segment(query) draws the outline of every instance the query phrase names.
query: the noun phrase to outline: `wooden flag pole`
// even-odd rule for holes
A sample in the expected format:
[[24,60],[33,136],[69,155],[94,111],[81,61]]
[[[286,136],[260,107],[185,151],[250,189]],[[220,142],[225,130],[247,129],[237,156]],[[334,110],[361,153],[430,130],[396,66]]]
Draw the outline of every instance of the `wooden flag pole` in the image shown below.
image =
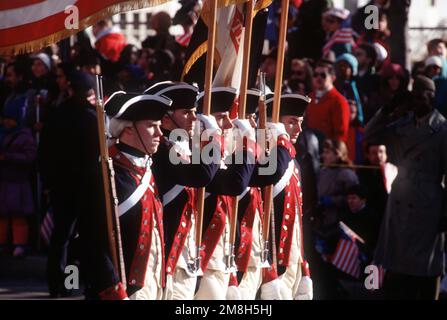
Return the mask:
[[[216,39],[216,27],[217,5],[218,0],[210,0],[210,11],[208,27],[207,53],[206,60],[206,65],[204,89],[203,115],[209,115],[211,110],[211,94],[213,73],[214,55],[214,50]],[[202,236],[202,230],[204,209],[205,187],[198,188],[197,206],[198,210],[196,224],[196,230],[195,239],[197,248],[196,255],[196,260],[195,271],[198,271],[200,267],[200,255]]]
[[103,98],[102,77],[97,75],[96,77],[97,93],[97,101],[96,106],[100,153],[100,157],[104,194],[108,240],[109,248],[113,265],[119,273],[122,284],[126,289],[126,278],[120,229],[120,224],[118,212],[118,200],[116,192],[113,166],[111,157],[110,159],[106,140],[105,117]]
[[[287,29],[287,25],[289,4],[289,0],[282,0],[281,5],[281,13],[279,33],[276,69],[275,78],[274,97],[273,104],[272,117],[271,121],[278,124],[279,120],[280,103],[283,72],[284,64],[285,48]],[[270,229],[269,226],[270,219],[272,221],[271,226],[273,230],[275,228],[274,217],[271,213],[273,204],[273,185],[271,185],[264,188],[264,220],[263,229],[264,239],[267,243]],[[272,249],[274,253],[276,250],[275,239],[272,239],[273,246]],[[276,268],[276,255],[274,254],[273,260]]]
[[[246,9],[244,31],[244,40],[243,55],[242,72],[240,90],[239,98],[238,115],[238,119],[245,119],[245,115],[247,98],[247,90],[249,74],[250,58],[250,53],[252,30],[254,11],[254,0],[249,0],[246,4]],[[238,196],[232,198],[232,206],[230,214],[230,253],[227,262],[227,269],[235,269],[235,244],[238,208]]]

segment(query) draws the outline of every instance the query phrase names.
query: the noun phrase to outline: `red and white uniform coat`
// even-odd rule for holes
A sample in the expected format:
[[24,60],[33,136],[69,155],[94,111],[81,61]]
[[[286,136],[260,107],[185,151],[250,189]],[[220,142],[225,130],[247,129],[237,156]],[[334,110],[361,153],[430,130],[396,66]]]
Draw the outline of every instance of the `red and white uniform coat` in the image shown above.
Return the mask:
[[[99,293],[101,299],[121,299],[134,294],[146,286],[157,286],[161,289],[164,285],[164,239],[162,206],[154,180],[149,166],[145,167],[139,166],[131,161],[132,157],[125,152],[120,150],[116,145],[109,149],[113,160],[115,172],[115,181],[119,205],[121,239],[122,243],[127,283],[127,293],[120,282]],[[126,202],[130,205],[125,209],[121,206],[130,198],[145,178],[150,177],[149,184],[137,201]],[[151,271],[155,282],[148,284],[146,277]]]

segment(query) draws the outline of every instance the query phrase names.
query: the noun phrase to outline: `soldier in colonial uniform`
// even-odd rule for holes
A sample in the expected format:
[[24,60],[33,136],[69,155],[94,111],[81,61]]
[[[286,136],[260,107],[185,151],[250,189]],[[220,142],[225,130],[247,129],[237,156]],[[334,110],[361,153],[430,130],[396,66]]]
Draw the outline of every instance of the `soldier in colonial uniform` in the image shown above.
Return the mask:
[[[163,201],[164,213],[164,222],[166,234],[166,280],[165,299],[182,300],[193,300],[197,281],[195,230],[197,194],[197,188],[206,186],[212,179],[218,170],[218,164],[213,162],[206,164],[202,162],[194,164],[190,148],[190,139],[193,135],[197,119],[196,107],[198,88],[186,83],[166,81],[157,83],[144,92],[150,94],[163,95],[170,98],[173,102],[168,111],[162,119],[162,129],[163,135],[159,151],[153,158],[154,162],[153,169],[155,179],[159,187],[159,191]],[[201,117],[208,124],[208,129],[216,131],[220,130],[211,117]],[[214,144],[218,151],[221,147],[218,139],[208,143]],[[182,159],[176,162],[171,159],[173,155]],[[180,141],[176,139],[180,136]],[[179,135],[175,136],[176,131]]]
[[[249,187],[246,192],[240,195],[238,211],[238,230],[236,262],[238,267],[238,275],[239,281],[234,277],[230,277],[230,288],[232,287],[239,292],[240,298],[246,300],[254,300],[258,290],[261,286],[262,290],[261,299],[270,300],[274,300],[281,299],[281,283],[278,279],[276,268],[267,261],[267,256],[263,256],[263,252],[268,250],[264,242],[263,227],[264,218],[263,205],[263,200],[261,188],[269,185],[276,184],[283,176],[286,172],[290,161],[290,157],[286,148],[280,143],[277,148],[272,147],[270,160],[275,162],[276,167],[271,174],[260,174],[259,169],[266,166],[257,162],[257,164],[250,181]],[[254,128],[257,127],[256,118],[256,114],[261,93],[258,89],[252,89],[247,91],[247,95],[246,116]],[[279,125],[278,126],[268,123],[269,129],[281,128],[280,133],[284,131],[283,126]],[[266,96],[270,99],[274,95],[270,93]],[[260,152],[261,147],[257,146]],[[270,263],[272,257],[270,253]],[[266,153],[264,149],[262,153]]]
[[152,156],[158,148],[162,134],[160,129],[161,119],[168,107],[173,102],[165,97],[127,93],[120,91],[110,96],[104,107],[107,114],[110,118],[109,132],[115,140],[113,145],[109,149],[109,153],[113,161],[118,202],[118,210],[127,284],[127,290],[124,290],[123,284],[117,281],[117,270],[109,266],[109,272],[96,274],[99,280],[109,285],[101,287],[99,294],[100,299],[161,299],[162,295],[164,275],[164,245],[162,213],[162,206],[151,170]]
[[[238,218],[237,223],[238,227],[236,235],[235,254],[235,260],[237,267],[239,278],[241,279],[240,283],[233,272],[230,277],[229,287],[227,293],[227,300],[233,300],[239,299],[244,300],[254,300],[257,292],[262,282],[262,265],[261,256],[264,244],[262,232],[262,212],[263,214],[261,189],[257,186],[253,186],[251,182],[238,197]],[[256,112],[261,94],[261,90],[256,89],[247,90],[246,111],[246,120],[253,130],[257,127],[256,118]],[[253,146],[254,155],[256,158],[261,148],[255,143]],[[255,164],[254,170],[257,169]]]
[[[264,283],[268,278],[269,282],[261,287],[261,296],[268,297],[275,288],[275,283],[279,284],[281,296],[283,300],[300,299],[312,299],[312,285],[308,265],[304,259],[302,225],[302,199],[299,169],[295,159],[296,152],[294,146],[301,130],[301,126],[305,109],[310,102],[310,98],[297,94],[282,94],[281,99],[280,123],[266,123],[277,143],[277,162],[279,167],[281,163],[287,162],[288,166],[281,178],[273,186],[273,211],[275,223],[275,236],[277,259],[277,271],[279,275],[277,281],[268,274],[264,278]],[[269,117],[272,109],[273,96],[266,101]]]
[[[233,200],[247,188],[255,164],[253,147],[255,142],[254,130],[247,120],[236,120],[232,121],[229,117],[236,97],[236,89],[225,87],[212,88],[211,95],[212,114],[223,132],[222,138],[224,146],[224,158],[216,175],[212,181],[206,188],[204,223],[204,232],[202,244],[202,254],[201,267],[204,274],[197,293],[194,299],[225,299],[230,275],[229,271],[230,267],[228,260],[232,254],[230,247],[230,218]],[[240,139],[233,144],[233,134],[249,138],[244,145]],[[199,109],[203,101],[203,92],[199,97]],[[239,158],[235,153],[239,153]]]

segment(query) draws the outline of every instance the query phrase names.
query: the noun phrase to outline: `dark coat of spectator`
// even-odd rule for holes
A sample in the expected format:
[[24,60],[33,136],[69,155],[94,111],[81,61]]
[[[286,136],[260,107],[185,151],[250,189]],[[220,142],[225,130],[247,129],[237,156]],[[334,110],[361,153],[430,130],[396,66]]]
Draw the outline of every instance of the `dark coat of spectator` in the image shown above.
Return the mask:
[[[381,264],[388,270],[400,274],[423,277],[433,277],[440,276],[444,271],[444,236],[441,231],[441,219],[446,216],[446,195],[445,188],[441,185],[443,175],[447,175],[447,121],[437,110],[421,113],[427,105],[429,90],[434,95],[434,84],[427,78],[417,77],[412,95],[418,89],[416,98],[412,102],[415,112],[399,118],[393,122],[393,109],[384,108],[379,111],[366,127],[365,140],[386,145],[388,150],[395,154],[394,162],[398,167],[399,172],[390,194],[379,238],[376,256],[376,262]],[[422,99],[420,92],[425,92]],[[424,104],[420,103],[423,98]],[[415,114],[420,115],[417,119]]]
[[364,107],[365,121],[369,121],[380,108],[390,103],[393,98],[399,93],[405,92],[408,82],[406,78],[405,73],[403,69],[400,65],[396,64],[389,64],[382,69],[380,75],[380,89],[376,92],[372,93],[370,98]]

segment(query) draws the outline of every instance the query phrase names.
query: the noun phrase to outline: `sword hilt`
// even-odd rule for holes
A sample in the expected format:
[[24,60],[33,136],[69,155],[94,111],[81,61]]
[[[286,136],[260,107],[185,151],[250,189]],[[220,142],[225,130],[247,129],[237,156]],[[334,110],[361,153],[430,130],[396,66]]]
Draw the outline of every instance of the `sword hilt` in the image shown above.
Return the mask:
[[226,257],[226,265],[227,271],[231,272],[235,272],[237,271],[237,267],[235,261],[235,246],[231,244],[229,253]]
[[267,261],[268,260],[269,248],[269,241],[265,241],[264,243],[264,247],[261,253],[261,260],[263,263]]

